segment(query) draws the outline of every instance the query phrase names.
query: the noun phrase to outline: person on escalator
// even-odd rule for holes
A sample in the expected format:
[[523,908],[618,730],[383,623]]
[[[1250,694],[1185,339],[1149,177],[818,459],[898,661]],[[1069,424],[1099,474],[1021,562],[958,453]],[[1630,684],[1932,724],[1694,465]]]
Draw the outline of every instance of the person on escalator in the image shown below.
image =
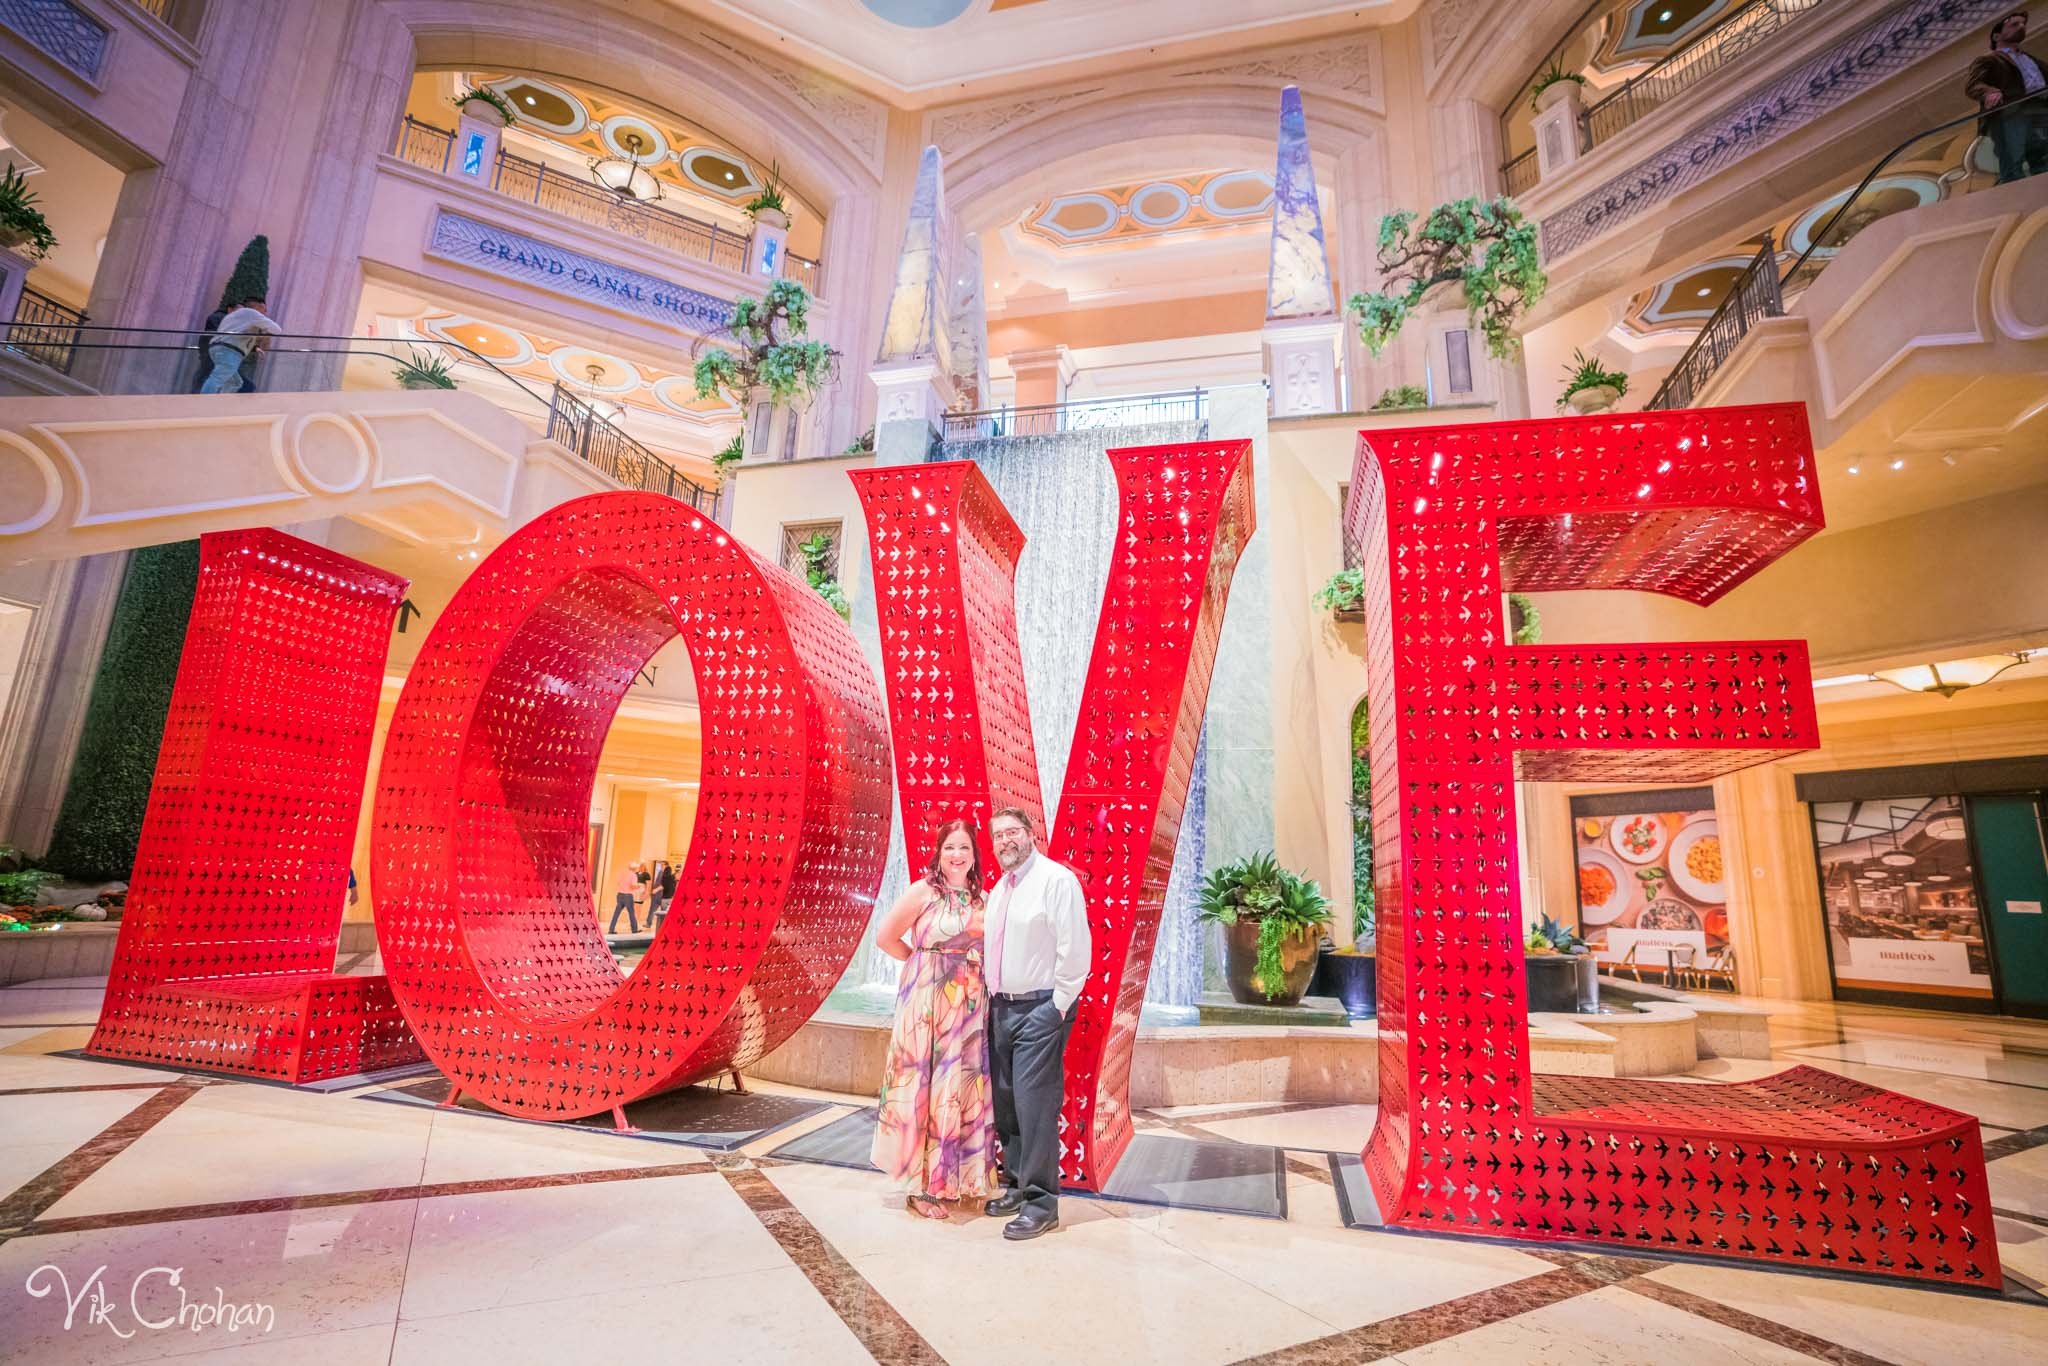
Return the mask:
[[1999,167],[1999,185],[2048,171],[2048,96],[2019,102],[2048,88],[2048,61],[2022,47],[2027,34],[2028,17],[2025,9],[2015,9],[2002,16],[1990,30],[1990,51],[1973,62],[1966,78],[1966,92],[1983,110],[1978,131],[1992,140]]

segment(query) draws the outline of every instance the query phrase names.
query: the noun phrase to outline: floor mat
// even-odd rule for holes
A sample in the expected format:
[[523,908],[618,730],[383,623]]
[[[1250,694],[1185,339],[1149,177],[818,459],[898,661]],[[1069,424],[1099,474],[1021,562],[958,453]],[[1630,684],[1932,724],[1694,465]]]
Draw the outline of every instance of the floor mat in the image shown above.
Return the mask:
[[[757,1091],[741,1093],[691,1085],[628,1104],[624,1114],[639,1133],[624,1135],[720,1151],[732,1151],[807,1117],[831,1108],[829,1103],[801,1097]],[[364,1099],[426,1107],[438,1106],[448,1093],[449,1081],[438,1075],[423,1081],[367,1094]],[[515,1122],[617,1133],[609,1113],[564,1121],[532,1120],[502,1114],[467,1096],[455,1107],[464,1111]]]

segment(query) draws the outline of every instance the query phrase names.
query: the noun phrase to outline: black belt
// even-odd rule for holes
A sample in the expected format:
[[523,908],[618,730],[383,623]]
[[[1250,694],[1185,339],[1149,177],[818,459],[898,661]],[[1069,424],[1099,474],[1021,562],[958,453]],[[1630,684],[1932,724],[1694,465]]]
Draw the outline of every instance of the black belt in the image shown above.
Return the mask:
[[1053,989],[1048,988],[1030,992],[1018,993],[992,993],[993,999],[1014,1004],[1035,1004],[1051,999],[1054,994]]

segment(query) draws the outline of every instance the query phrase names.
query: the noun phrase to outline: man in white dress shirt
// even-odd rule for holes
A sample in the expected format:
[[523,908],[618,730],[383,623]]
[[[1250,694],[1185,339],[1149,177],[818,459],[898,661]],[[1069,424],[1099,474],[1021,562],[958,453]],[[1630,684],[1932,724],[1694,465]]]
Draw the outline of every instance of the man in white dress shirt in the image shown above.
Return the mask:
[[991,1002],[988,1034],[995,1131],[1002,1147],[1006,1192],[984,1206],[989,1216],[1015,1216],[1003,1231],[1007,1240],[1029,1240],[1058,1226],[1059,1117],[1063,1102],[1065,1041],[1091,966],[1091,939],[1082,887],[1072,871],[1035,851],[1029,815],[1011,806],[993,814],[989,833],[1004,876],[991,895],[986,918],[984,971]]

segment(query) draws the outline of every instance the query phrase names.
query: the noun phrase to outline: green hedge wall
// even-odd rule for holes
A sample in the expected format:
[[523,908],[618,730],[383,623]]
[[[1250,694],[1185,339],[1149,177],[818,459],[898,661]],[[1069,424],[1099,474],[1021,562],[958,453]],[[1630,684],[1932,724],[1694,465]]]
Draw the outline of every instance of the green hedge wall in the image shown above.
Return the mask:
[[144,548],[133,552],[125,574],[90,697],[75,761],[45,865],[80,880],[126,879],[131,873],[198,577],[199,544],[196,540]]

